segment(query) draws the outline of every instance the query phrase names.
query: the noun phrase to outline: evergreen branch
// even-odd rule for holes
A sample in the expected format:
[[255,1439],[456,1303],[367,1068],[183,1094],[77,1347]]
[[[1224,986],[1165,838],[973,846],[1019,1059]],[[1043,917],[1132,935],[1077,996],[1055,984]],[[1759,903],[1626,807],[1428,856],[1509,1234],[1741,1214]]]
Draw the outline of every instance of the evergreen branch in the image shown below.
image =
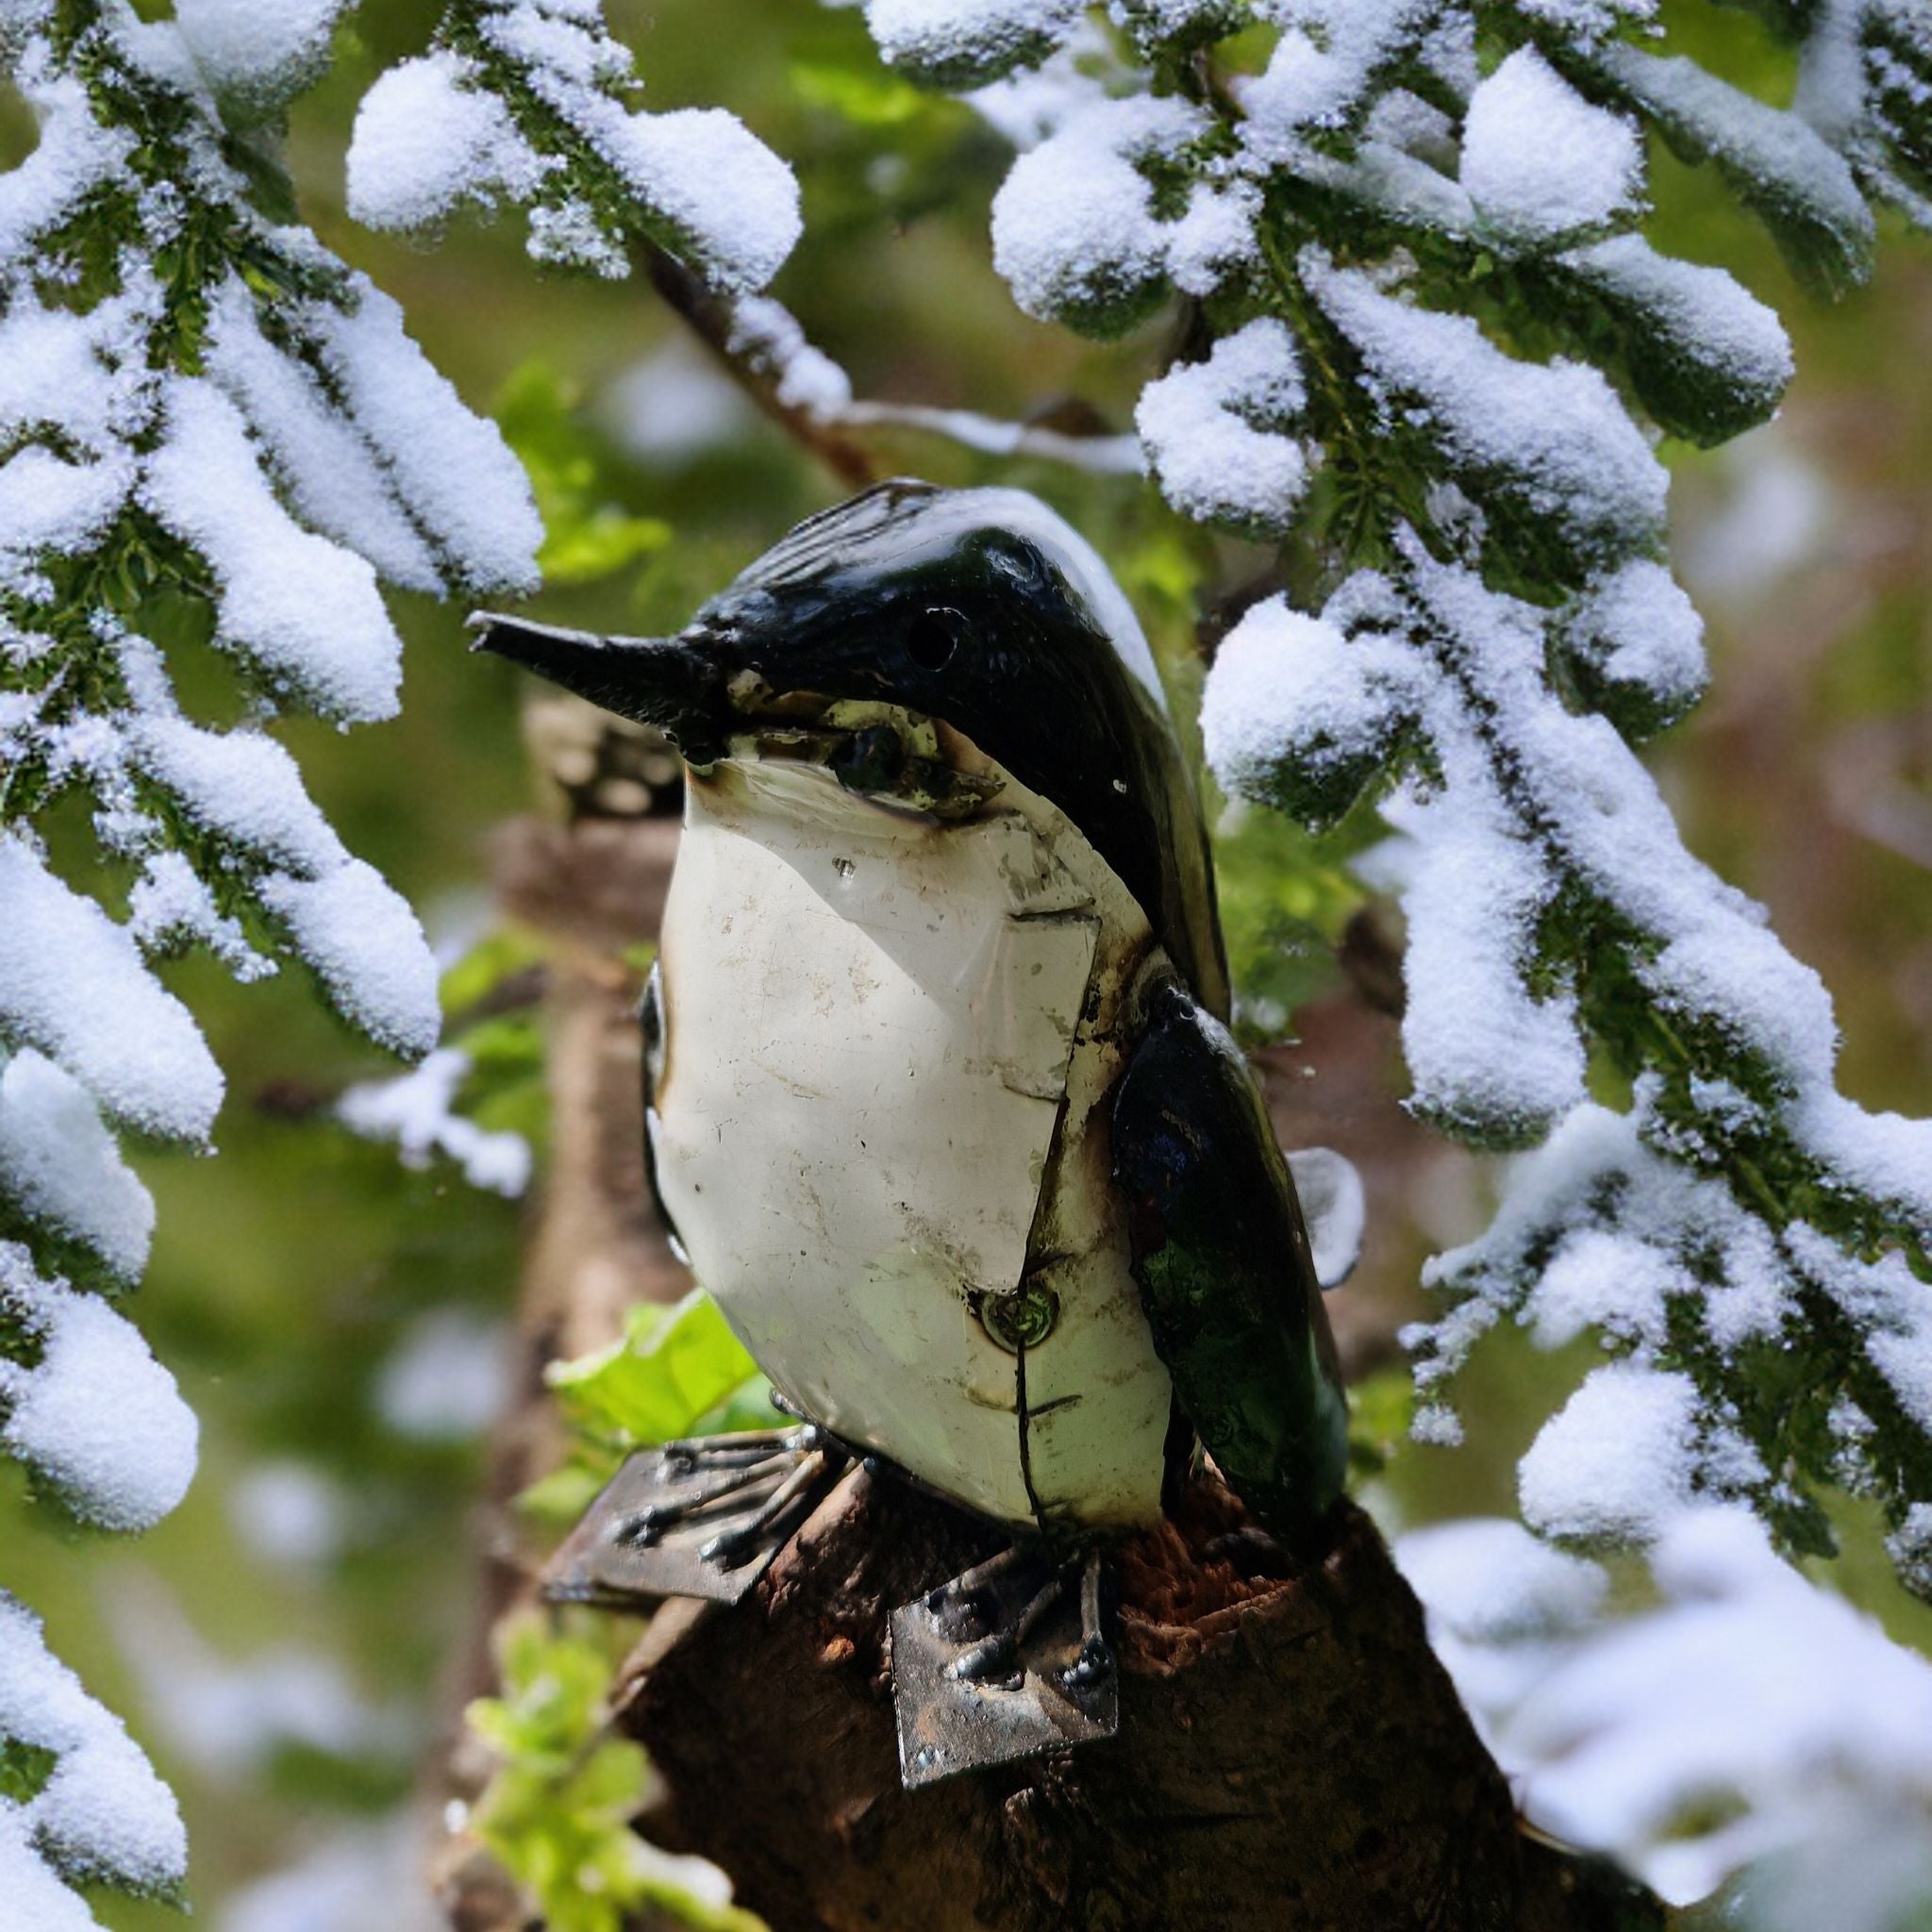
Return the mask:
[[[44,1495],[103,1530],[140,1531],[175,1507],[194,1473],[197,1424],[111,1295],[134,1285],[145,1264],[155,1210],[116,1136],[207,1144],[223,1078],[189,1010],[151,971],[161,957],[202,946],[246,981],[297,960],[344,1019],[371,1040],[413,1057],[428,1050],[439,1027],[435,967],[411,912],[372,869],[347,853],[264,724],[291,708],[358,723],[394,711],[400,648],[376,585],[528,587],[540,531],[523,476],[492,427],[471,416],[405,335],[395,308],[300,227],[275,144],[280,108],[324,67],[338,3],[289,7],[266,26],[212,0],[146,22],[124,0],[16,0],[0,14],[0,49],[41,128],[38,149],[0,182],[0,1441]],[[16,1692],[0,1710],[0,1760],[39,1769],[4,1795],[8,1906],[47,1923],[81,1923],[64,1885],[100,1882],[165,1894],[181,1881],[180,1820],[142,1757],[45,1654],[27,1612],[0,1603],[1,1674]],[[215,729],[191,718],[175,683],[178,657],[211,641],[229,667],[239,724]],[[45,830],[74,801],[98,855],[91,865]]]
[[[1107,338],[1137,325],[1174,289],[1201,305],[1212,351],[1149,386],[1138,416],[1152,472],[1177,509],[1281,546],[1283,579],[1329,587],[1318,615],[1266,598],[1224,640],[1208,686],[1203,732],[1222,783],[1324,827],[1370,796],[1401,836],[1374,858],[1374,879],[1401,892],[1409,924],[1405,1039],[1419,1112],[1478,1145],[1532,1147],[1490,1233],[1430,1269],[1457,1305],[1417,1335],[1424,1438],[1457,1434],[1441,1385],[1479,1336],[1507,1317],[1553,1343],[1593,1327],[1621,1359],[1591,1378],[1524,1462],[1524,1508],[1550,1534],[1643,1539],[1696,1492],[1748,1498],[1793,1550],[1828,1547],[1822,1492],[1846,1483],[1880,1498],[1907,1580],[1932,1584],[1932,1195],[1927,1129],[1856,1109],[1833,1089],[1836,1031],[1823,986],[1775,944],[1757,910],[1689,856],[1630,747],[1685,715],[1706,683],[1698,620],[1663,564],[1664,475],[1632,417],[1708,444],[1766,418],[1790,377],[1790,353],[1774,316],[1719,272],[1663,258],[1643,240],[1645,129],[1719,170],[1813,281],[1836,291],[1870,272],[1873,195],[1906,204],[1928,125],[1922,8],[1857,4],[1780,10],[1774,25],[1803,42],[1807,77],[1792,110],[1774,109],[1647,43],[1649,2],[1285,0],[1260,73],[1222,67],[1218,44],[1238,24],[1193,7],[1129,14],[1144,91],[1103,98],[1070,90],[1058,125],[1018,160],[994,204],[994,258],[1027,311]],[[1034,62],[1074,30],[1074,16],[1021,8],[1035,38],[987,29],[977,8],[926,9],[916,54],[883,0],[870,9],[884,52],[919,75]],[[1635,1096],[1622,1114],[1590,1099],[1592,1078]]]

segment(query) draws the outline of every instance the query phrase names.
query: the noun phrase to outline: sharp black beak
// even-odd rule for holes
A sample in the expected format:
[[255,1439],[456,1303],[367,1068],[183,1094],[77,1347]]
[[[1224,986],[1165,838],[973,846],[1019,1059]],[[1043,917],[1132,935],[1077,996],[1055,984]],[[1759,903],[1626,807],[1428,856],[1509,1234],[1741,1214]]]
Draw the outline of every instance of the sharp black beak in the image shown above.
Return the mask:
[[721,755],[729,725],[725,668],[710,651],[690,639],[613,639],[480,611],[471,616],[472,648],[502,656],[618,716],[662,729],[692,763],[708,763]]

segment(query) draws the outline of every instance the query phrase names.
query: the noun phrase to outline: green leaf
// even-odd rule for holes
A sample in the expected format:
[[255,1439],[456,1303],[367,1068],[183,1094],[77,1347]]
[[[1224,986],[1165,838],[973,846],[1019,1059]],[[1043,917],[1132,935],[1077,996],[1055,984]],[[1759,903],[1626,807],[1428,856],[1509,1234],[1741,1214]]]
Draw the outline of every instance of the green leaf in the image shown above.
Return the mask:
[[511,1621],[498,1634],[498,1656],[505,1695],[475,1702],[466,1715],[472,1729],[498,1755],[499,1765],[471,1815],[470,1830],[534,1898],[551,1932],[621,1932],[646,1905],[705,1932],[763,1932],[762,1923],[747,1912],[699,1894],[686,1879],[690,1868],[645,1844],[630,1826],[651,1791],[651,1768],[640,1745],[609,1735],[608,1695],[615,1665],[608,1647],[533,1612]]
[[880,71],[864,72],[830,63],[799,61],[791,67],[792,83],[798,97],[808,105],[831,111],[857,125],[874,127],[898,127],[934,110],[933,99],[896,75]]
[[553,1364],[545,1375],[567,1413],[582,1424],[641,1443],[683,1437],[758,1373],[757,1365],[727,1326],[714,1301],[699,1289],[672,1307],[643,1303],[630,1311],[625,1337],[607,1349],[575,1361]]
[[1274,810],[1238,807],[1224,815],[1214,846],[1219,907],[1236,999],[1237,1033],[1250,1045],[1267,1044],[1287,1036],[1294,1008],[1332,987],[1339,974],[1335,950],[1349,919],[1364,902],[1366,894],[1341,863],[1354,839],[1316,836]]
[[1398,1446],[1407,1440],[1416,1400],[1413,1378],[1407,1366],[1394,1366],[1369,1376],[1350,1390],[1349,1458],[1352,1473],[1358,1477],[1379,1474]]
[[506,438],[527,470],[546,535],[537,561],[551,585],[593,582],[665,547],[672,536],[670,525],[658,518],[636,516],[606,499],[599,445],[583,424],[578,390],[540,360],[520,366],[504,386],[493,411]]
[[614,1471],[608,1466],[598,1466],[586,1459],[574,1459],[517,1492],[512,1505],[519,1513],[537,1524],[562,1533],[576,1524]]
[[460,1019],[464,1012],[499,994],[507,982],[544,963],[548,953],[542,939],[525,928],[506,924],[491,930],[444,972],[440,986],[440,999],[444,1014]]

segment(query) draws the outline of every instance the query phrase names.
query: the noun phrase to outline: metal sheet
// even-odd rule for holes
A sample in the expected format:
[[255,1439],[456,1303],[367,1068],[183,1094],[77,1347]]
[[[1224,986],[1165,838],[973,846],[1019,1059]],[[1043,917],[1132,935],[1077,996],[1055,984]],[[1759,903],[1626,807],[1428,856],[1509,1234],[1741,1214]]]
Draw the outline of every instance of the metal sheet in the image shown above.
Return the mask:
[[[661,959],[670,1047],[650,1125],[658,1182],[700,1277],[773,1382],[805,1413],[998,1521],[1033,1528],[1042,1517],[1127,1525],[1157,1517],[1170,1393],[1131,1278],[1109,1185],[1101,1117],[1117,1064],[1118,1000],[1148,937],[1145,919],[1069,825],[1011,785],[986,817],[946,827],[845,792],[823,770],[726,760],[687,792],[688,824],[665,916]],[[1022,1289],[1035,1238],[1045,1235],[1063,1313],[1053,1340],[1027,1353],[1026,1403],[1055,1406],[1036,1442],[1020,1405],[1019,1363],[982,1325],[977,1310]]]
[[1078,1656],[1081,1641],[1079,1591],[1072,1583],[1017,1654],[1013,1673],[1004,1681],[973,1680],[954,1674],[954,1667],[974,1646],[987,1624],[1016,1620],[1045,1574],[1040,1565],[1021,1565],[984,1591],[993,1609],[978,1630],[950,1634],[933,1605],[942,1594],[938,1591],[896,1610],[891,1617],[891,1663],[902,1783],[909,1790],[958,1774],[1104,1740],[1119,1730],[1118,1676],[1111,1670],[1094,1685],[1070,1688],[1062,1675]]
[[644,1509],[676,1507],[702,1494],[719,1473],[684,1456],[649,1448],[627,1459],[555,1556],[542,1575],[544,1595],[554,1601],[588,1602],[621,1607],[644,1597],[683,1596],[732,1604],[741,1600],[760,1578],[801,1518],[798,1509],[790,1510],[758,1538],[748,1555],[729,1566],[700,1555],[710,1540],[749,1524],[774,1486],[771,1482],[715,1502],[641,1541],[625,1533]]

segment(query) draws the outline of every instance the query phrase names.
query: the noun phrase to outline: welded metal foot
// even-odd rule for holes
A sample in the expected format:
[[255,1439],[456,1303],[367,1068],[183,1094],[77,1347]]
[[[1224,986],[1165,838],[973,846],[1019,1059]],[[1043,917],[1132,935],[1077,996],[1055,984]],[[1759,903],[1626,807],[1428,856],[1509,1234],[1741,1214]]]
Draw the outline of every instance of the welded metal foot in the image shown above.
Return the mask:
[[553,1600],[622,1605],[639,1599],[677,1595],[736,1604],[751,1590],[792,1532],[848,1463],[846,1452],[818,1428],[807,1423],[795,1428],[739,1433],[671,1442],[632,1455],[598,1497],[543,1573],[544,1594]]
[[1078,1589],[1070,1588],[1074,1574],[1044,1556],[1014,1547],[892,1613],[891,1661],[902,1782],[909,1790],[961,1773],[1110,1737],[1118,1729],[1118,1674],[1103,1626],[1102,1561],[1096,1551],[1080,1564]]

